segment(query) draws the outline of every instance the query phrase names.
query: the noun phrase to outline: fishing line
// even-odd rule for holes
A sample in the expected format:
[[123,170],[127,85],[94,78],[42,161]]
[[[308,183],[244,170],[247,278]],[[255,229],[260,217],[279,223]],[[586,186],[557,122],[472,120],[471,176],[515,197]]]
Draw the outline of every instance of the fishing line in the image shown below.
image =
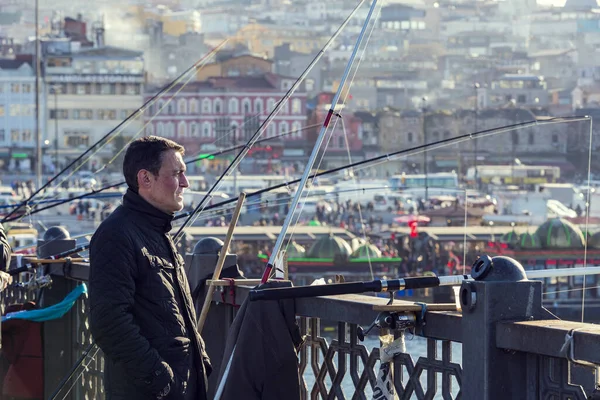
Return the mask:
[[[367,39],[363,48],[352,77],[346,90],[342,103],[345,105],[350,92],[350,88],[351,88],[366,52],[366,50],[369,44],[377,21],[380,15],[383,6],[380,4],[372,23],[371,29],[368,35]],[[367,238],[366,229],[362,212],[362,207],[360,201],[357,202],[361,229],[365,245],[367,256],[369,269],[372,281],[375,279],[374,272],[371,259],[370,242]],[[352,162],[351,152],[344,120],[341,116],[341,122],[342,130],[347,152],[348,160],[351,165]],[[358,189],[358,182],[353,168],[350,168],[350,175],[355,185]]]
[[[114,128],[106,134],[99,140],[87,149],[79,156],[52,178],[38,189],[25,200],[23,201],[5,217],[0,223],[5,222],[7,218],[11,216],[19,209],[25,205],[35,196],[43,190],[50,186],[60,175],[64,173],[81,160],[89,153],[98,146],[106,144],[105,141],[118,130],[130,122],[130,120],[141,111],[146,109],[147,106],[157,99],[164,93],[172,87],[190,72],[197,68],[211,52],[206,55],[187,69],[173,81],[166,85],[134,112],[122,121]],[[218,46],[215,49],[222,47],[227,41],[226,39]]]
[[[593,120],[591,117],[589,120],[589,139],[588,160],[587,183],[587,194],[585,207],[586,211],[585,228],[584,253],[584,267],[587,267],[587,260],[588,240],[590,236],[589,225],[590,206],[591,198],[591,171],[592,155],[593,129]],[[582,297],[581,316],[581,322],[584,323],[585,297],[586,280],[584,275],[582,287],[583,291]]]

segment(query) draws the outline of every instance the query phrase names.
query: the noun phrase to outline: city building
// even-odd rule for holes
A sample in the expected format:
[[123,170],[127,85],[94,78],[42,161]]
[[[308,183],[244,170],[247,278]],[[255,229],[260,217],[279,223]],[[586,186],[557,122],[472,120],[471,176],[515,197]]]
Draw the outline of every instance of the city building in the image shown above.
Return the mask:
[[[217,148],[225,148],[248,141],[295,82],[294,78],[258,71],[252,68],[245,71],[243,76],[237,68],[235,73],[224,64],[210,67],[217,76],[205,77],[200,81],[184,82],[173,87],[167,95],[150,107],[143,117],[147,134],[153,134],[173,139],[185,145],[189,157]],[[288,136],[278,138],[253,148],[243,162],[241,167],[243,172],[265,172],[276,170],[283,160],[289,156],[288,152],[292,150],[294,155],[303,157],[307,135],[302,129],[306,124],[306,94],[302,85],[282,107],[262,134],[261,138],[272,137],[282,133],[291,132]],[[210,167],[223,166],[229,159],[210,163]],[[146,91],[145,98],[149,99],[155,91],[153,87]],[[253,58],[241,57],[247,61]],[[229,61],[227,65],[231,66],[233,61]]]
[[[22,57],[18,59],[0,59],[0,171],[9,172],[32,172],[35,165],[34,161],[36,148],[35,97],[35,69],[31,57]],[[43,96],[40,96],[40,121],[44,119],[45,102]],[[45,137],[42,124],[41,127],[41,138]]]
[[[78,42],[49,38],[43,42],[45,80],[49,111],[47,122],[48,136],[53,145],[54,160],[58,160],[59,167],[72,160],[103,137],[143,104],[144,60],[141,52],[106,46],[87,48],[81,48]],[[115,157],[117,149],[122,149],[127,141],[143,133],[142,118],[138,116],[123,125],[114,136],[114,140],[92,156],[89,167],[92,170]],[[100,36],[95,42],[103,44]]]

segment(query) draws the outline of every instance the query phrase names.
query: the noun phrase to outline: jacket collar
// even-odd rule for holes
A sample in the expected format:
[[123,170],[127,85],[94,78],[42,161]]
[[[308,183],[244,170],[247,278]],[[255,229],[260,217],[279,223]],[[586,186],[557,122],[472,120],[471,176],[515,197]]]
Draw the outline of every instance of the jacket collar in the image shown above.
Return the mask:
[[128,209],[138,213],[143,214],[144,218],[143,219],[152,227],[159,231],[166,233],[170,232],[172,228],[171,222],[175,216],[167,214],[151,205],[136,192],[129,188],[123,198],[123,206]]

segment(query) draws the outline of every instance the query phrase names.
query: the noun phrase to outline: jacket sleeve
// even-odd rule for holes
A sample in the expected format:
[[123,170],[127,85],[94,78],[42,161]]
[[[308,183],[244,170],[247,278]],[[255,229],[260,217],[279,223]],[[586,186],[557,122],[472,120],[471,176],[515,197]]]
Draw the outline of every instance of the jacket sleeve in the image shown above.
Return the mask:
[[4,271],[8,271],[11,260],[11,248],[6,234],[1,223],[0,225],[0,270]]
[[90,249],[90,266],[89,289],[90,313],[90,329],[95,340],[104,353],[114,361],[122,365],[134,384],[142,391],[154,394],[159,393],[173,378],[173,373],[169,365],[162,360],[157,350],[151,347],[147,339],[141,335],[139,326],[135,323],[132,312],[134,298],[137,269],[133,243],[126,235],[116,229],[101,229],[92,238]]

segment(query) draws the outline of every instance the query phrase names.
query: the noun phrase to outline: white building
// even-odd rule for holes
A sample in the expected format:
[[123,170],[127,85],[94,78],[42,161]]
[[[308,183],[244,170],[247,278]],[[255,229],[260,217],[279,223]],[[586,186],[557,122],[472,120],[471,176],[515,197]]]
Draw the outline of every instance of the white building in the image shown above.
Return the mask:
[[[60,156],[59,167],[72,160],[103,137],[143,104],[144,62],[142,53],[109,46],[98,47],[78,50],[74,43],[66,42],[56,42],[54,46],[50,44],[45,46],[45,65],[49,113],[47,123],[47,128],[51,142],[58,146],[53,151]],[[115,133],[113,141],[94,154],[89,169],[98,168],[117,154],[116,150],[122,148],[132,138],[142,135],[143,125],[141,117],[135,117],[125,124]]]
[[[31,58],[28,60],[0,59],[0,171],[23,172],[33,172],[36,144],[35,101],[35,72]],[[40,98],[40,121],[44,121],[45,104],[43,94]],[[40,125],[42,140],[44,139],[43,124]]]

